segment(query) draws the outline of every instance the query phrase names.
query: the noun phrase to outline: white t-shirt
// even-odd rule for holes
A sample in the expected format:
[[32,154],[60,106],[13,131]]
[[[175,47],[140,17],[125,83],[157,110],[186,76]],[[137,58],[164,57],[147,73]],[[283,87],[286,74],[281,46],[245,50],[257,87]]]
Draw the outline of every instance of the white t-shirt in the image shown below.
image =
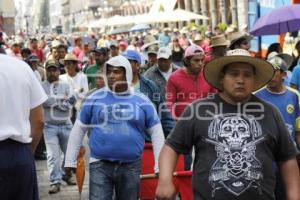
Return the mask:
[[36,77],[40,83],[42,82],[42,78],[39,72],[37,71],[39,70],[35,70],[33,71]]
[[160,70],[159,71],[163,76],[167,82],[169,78],[172,74],[172,70],[173,72],[172,65],[169,70],[166,72],[164,72]]
[[[89,91],[88,86],[88,81],[87,77],[84,73],[80,72],[79,72],[73,77],[70,76],[66,73],[60,76],[60,80],[61,80],[69,84],[72,91],[75,95],[75,97],[77,100],[78,106],[82,100],[88,92]],[[81,88],[83,89],[81,92]],[[76,107],[77,103],[75,106]]]
[[39,83],[32,70],[26,63],[20,60],[10,56],[0,54],[0,89],[1,93],[0,98],[0,141],[2,141],[9,138],[23,143],[30,143],[32,139],[30,136],[31,134],[31,130],[29,118],[30,110],[40,105],[47,100],[47,96],[44,91],[40,83]]

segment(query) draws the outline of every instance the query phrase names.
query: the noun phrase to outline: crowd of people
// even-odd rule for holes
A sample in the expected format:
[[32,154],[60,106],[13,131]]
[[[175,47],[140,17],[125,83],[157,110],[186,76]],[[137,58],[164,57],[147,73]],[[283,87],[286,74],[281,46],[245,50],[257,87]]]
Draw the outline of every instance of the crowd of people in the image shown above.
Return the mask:
[[[196,30],[187,31],[165,28],[160,32],[152,30],[136,34],[128,34],[79,36],[57,35],[52,34],[24,39],[19,36],[4,38],[0,34],[0,87],[4,93],[0,99],[0,199],[39,199],[34,162],[30,152],[34,152],[35,159],[46,159],[49,173],[49,194],[59,193],[62,180],[69,185],[77,185],[73,175],[77,165],[77,156],[87,134],[90,151],[90,166],[89,199],[139,199],[141,160],[145,142],[152,143],[155,161],[154,172],[160,175],[156,192],[157,199],[174,199],[176,190],[172,181],[173,172],[180,154],[184,154],[184,168],[193,172],[193,199],[300,199],[300,185],[298,161],[298,150],[300,143],[299,99],[300,83],[300,39],[295,46],[298,55],[285,54],[278,43],[271,44],[265,58],[258,58],[250,53],[250,42],[253,37],[244,31],[234,30],[224,33],[220,31],[200,33]],[[4,162],[8,158],[12,159],[9,164]],[[20,173],[27,175],[19,180]]]

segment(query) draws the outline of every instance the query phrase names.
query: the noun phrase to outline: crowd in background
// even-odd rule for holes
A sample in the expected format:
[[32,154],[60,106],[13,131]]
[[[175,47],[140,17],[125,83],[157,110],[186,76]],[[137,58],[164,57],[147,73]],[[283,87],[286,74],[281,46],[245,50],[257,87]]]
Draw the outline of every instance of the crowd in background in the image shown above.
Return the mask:
[[[72,173],[61,170],[61,162],[60,158],[61,152],[66,155],[68,139],[77,115],[81,110],[81,106],[87,96],[99,89],[106,87],[108,83],[103,78],[106,72],[104,68],[106,62],[112,58],[121,55],[128,59],[132,68],[132,81],[131,86],[136,92],[143,93],[153,104],[160,118],[164,136],[166,138],[187,106],[197,99],[202,99],[219,92],[218,88],[214,88],[206,82],[202,69],[204,65],[213,60],[225,56],[228,50],[243,49],[249,51],[252,37],[246,31],[233,29],[225,32],[216,29],[212,32],[201,33],[196,30],[182,30],[166,28],[159,31],[155,30],[149,30],[142,33],[123,33],[112,35],[104,34],[94,34],[86,36],[78,35],[61,35],[49,34],[26,38],[18,36],[5,38],[0,34],[0,52],[24,61],[29,65],[48,96],[48,100],[43,105],[45,112],[45,118],[44,137],[41,141],[35,155],[37,159],[47,159],[51,187],[48,193],[56,193],[60,191],[59,184],[62,179],[70,185],[76,184],[72,177]],[[274,66],[278,66],[275,76],[266,89],[273,94],[284,92],[283,87],[290,86],[295,89],[287,89],[297,96],[291,104],[294,114],[293,119],[289,116],[286,124],[292,139],[296,145],[300,145],[300,141],[297,137],[299,112],[300,70],[300,41],[296,40],[293,55],[284,54],[282,48],[278,42],[269,46],[265,59],[271,62]],[[185,169],[190,171],[192,162],[192,153],[188,153],[185,157]],[[271,101],[264,91],[258,91],[257,95]],[[151,141],[151,135],[146,135],[146,141]],[[275,101],[284,101],[285,97]]]

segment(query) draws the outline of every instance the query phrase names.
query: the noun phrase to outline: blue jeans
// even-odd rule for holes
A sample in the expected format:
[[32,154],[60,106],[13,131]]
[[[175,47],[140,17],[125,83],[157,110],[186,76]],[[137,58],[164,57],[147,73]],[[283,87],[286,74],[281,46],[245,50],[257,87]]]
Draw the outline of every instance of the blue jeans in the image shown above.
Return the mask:
[[64,167],[64,158],[62,162],[61,159],[61,152],[65,155],[67,147],[70,132],[72,128],[72,124],[71,123],[59,125],[56,125],[45,123],[44,130],[44,137],[46,146],[47,154],[47,165],[49,173],[49,177],[50,185],[56,184],[60,184],[62,177],[64,174],[63,165]]
[[116,163],[109,163],[104,161],[100,161],[94,162],[90,164],[90,172],[89,195],[89,200],[112,200],[115,191],[116,200],[137,200],[139,197],[140,177],[141,171],[141,160],[131,163],[124,163],[120,164]]

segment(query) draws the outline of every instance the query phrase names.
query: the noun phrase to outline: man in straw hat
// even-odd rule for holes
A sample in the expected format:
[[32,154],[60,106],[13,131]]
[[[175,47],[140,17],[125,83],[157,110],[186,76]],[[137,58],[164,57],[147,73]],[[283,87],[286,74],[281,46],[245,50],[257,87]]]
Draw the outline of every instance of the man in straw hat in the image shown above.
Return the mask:
[[227,37],[230,42],[229,48],[232,50],[235,49],[242,49],[249,50],[250,48],[250,41],[252,38],[252,36],[245,32],[238,31],[236,32],[229,33]]
[[195,151],[195,159],[193,169],[193,187],[194,199],[274,199],[275,175],[273,169],[274,161],[279,164],[284,185],[287,191],[287,199],[299,199],[299,171],[295,157],[298,153],[290,138],[289,134],[279,112],[273,107],[252,94],[252,92],[261,88],[273,78],[274,72],[273,66],[267,61],[251,57],[249,52],[241,49],[236,49],[228,52],[226,56],[215,59],[208,63],[204,69],[205,78],[212,86],[219,89],[220,93],[211,98],[196,101],[187,107],[168,138],[161,152],[159,163],[160,171],[158,187],[156,192],[158,199],[171,199],[175,190],[172,180],[172,175],[179,154],[189,152],[194,145]]
[[74,124],[76,117],[76,111],[78,111],[80,107],[81,103],[81,102],[89,90],[88,87],[88,81],[87,76],[78,69],[78,60],[74,54],[67,54],[64,59],[65,68],[67,73],[64,74],[59,76],[60,79],[65,82],[68,83],[76,99],[76,103],[72,110],[73,110],[71,120]]
[[211,50],[211,56],[210,58],[211,60],[216,58],[224,56],[226,54],[227,48],[228,47],[230,43],[225,37],[222,33],[221,35],[213,36],[211,39],[211,46],[210,44]]

